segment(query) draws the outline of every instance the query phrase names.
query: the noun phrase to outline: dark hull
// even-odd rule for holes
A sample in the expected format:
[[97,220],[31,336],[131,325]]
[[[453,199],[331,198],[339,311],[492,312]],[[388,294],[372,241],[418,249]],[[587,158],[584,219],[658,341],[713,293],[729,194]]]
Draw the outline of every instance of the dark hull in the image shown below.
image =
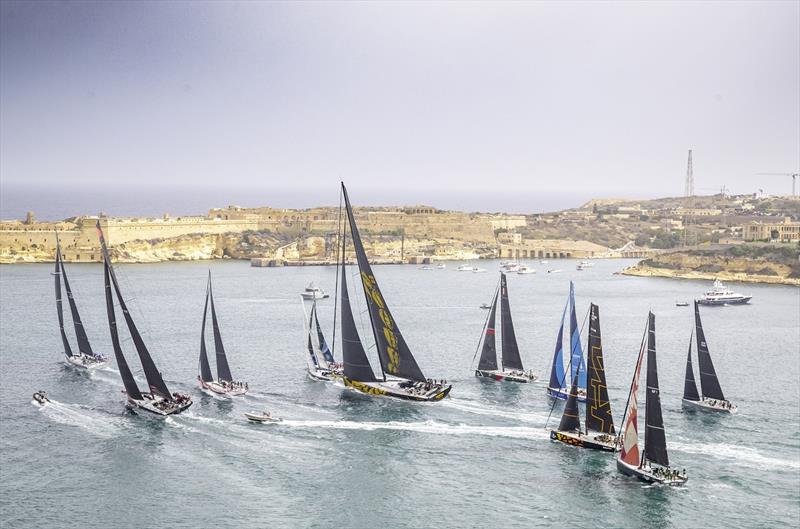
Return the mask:
[[424,394],[412,393],[412,392],[394,385],[391,385],[379,382],[371,382],[369,383],[351,380],[343,376],[344,385],[361,393],[369,395],[389,397],[419,402],[436,402],[441,400],[447,396],[452,389],[452,385],[444,386],[439,391],[434,391]]
[[532,377],[515,375],[505,372],[499,371],[475,370],[475,376],[481,378],[486,378],[497,381],[503,381],[521,383],[528,383],[536,380],[535,376]]
[[683,478],[669,479],[655,475],[651,472],[645,469],[637,467],[633,467],[618,459],[617,462],[617,470],[624,475],[637,478],[641,481],[648,483],[655,483],[673,486],[681,486],[689,479],[684,477]]
[[578,436],[576,433],[568,432],[563,432],[552,430],[550,434],[550,440],[558,441],[573,446],[590,449],[612,452],[616,452],[616,445],[612,443],[603,443],[595,440],[593,436],[583,435]]

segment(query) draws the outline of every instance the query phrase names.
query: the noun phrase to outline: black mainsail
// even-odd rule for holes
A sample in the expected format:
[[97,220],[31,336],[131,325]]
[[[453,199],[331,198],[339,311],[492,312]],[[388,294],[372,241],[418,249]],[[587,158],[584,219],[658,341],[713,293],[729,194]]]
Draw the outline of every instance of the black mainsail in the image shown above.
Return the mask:
[[342,191],[345,201],[346,210],[367,305],[379,358],[383,372],[402,378],[425,382],[425,377],[418,365],[403,337],[383,297],[375,278],[364,249],[354,217],[346,188],[342,182]]
[[64,286],[67,296],[79,350],[83,354],[96,357],[92,349],[80,317],[63,263],[60,253],[58,257],[61,262],[61,275],[63,276]]
[[64,327],[63,305],[61,287],[61,276],[62,272],[60,246],[57,244],[55,266],[54,276],[55,280],[55,293],[59,328],[65,355],[70,358],[73,354]]
[[373,382],[377,381],[366,354],[359,336],[353,316],[348,293],[346,278],[345,252],[342,252],[340,297],[341,301],[341,331],[343,366],[343,373],[347,379],[364,382]]
[[580,365],[579,365],[570,387],[568,396],[563,414],[558,429],[561,431],[580,431],[580,420],[578,402],[578,373],[580,370]]
[[213,294],[210,279],[210,271],[209,274],[209,297],[211,309],[213,331],[215,347],[217,372],[218,380],[228,382],[232,382],[233,380],[223,345],[215,309]]
[[501,337],[502,363],[503,370],[508,369],[524,371],[516,338],[510,308],[506,277],[504,273],[501,273],[500,291],[501,313],[501,325],[502,333]]
[[201,329],[200,350],[200,356],[199,360],[200,368],[200,377],[203,382],[213,382],[213,375],[212,375],[208,358],[205,341],[205,331],[209,301],[210,285],[210,271],[209,274],[205,302]]
[[139,401],[143,398],[128,365],[121,348],[118,332],[110,278],[110,265],[107,259],[104,262],[104,280],[106,304],[111,338],[117,364],[128,397]]
[[645,444],[643,457],[665,467],[669,466],[664,427],[661,407],[656,358],[655,329],[655,315],[650,311],[648,327],[647,361],[646,398],[646,415]]
[[[104,259],[115,293],[139,357],[151,392],[156,394],[169,401],[174,400],[160,373],[156,367],[148,350],[129,312],[121,293],[109,255],[103,234],[98,220],[96,225],[100,240]],[[113,300],[109,300],[108,296],[111,292],[107,292],[107,304],[110,304],[112,310],[109,314],[109,323],[111,324],[113,308]],[[115,345],[115,355],[119,358],[122,354],[117,337]],[[112,333],[112,340],[116,330],[116,321]],[[116,353],[119,348],[119,354]]]
[[614,435],[615,431],[606,381],[601,337],[599,307],[591,302],[590,307],[589,335],[588,348],[589,346],[587,367],[588,373],[588,384],[586,400],[586,429]]
[[694,376],[692,362],[692,343],[693,333],[690,337],[690,340],[686,365],[685,380],[683,399],[691,401],[700,401],[700,398]]
[[696,330],[699,370],[702,393],[704,398],[708,398],[725,401],[725,398],[719,383],[710,355],[705,338],[700,316],[698,302],[694,301],[695,315],[695,324]]
[[492,303],[490,312],[484,335],[484,339],[478,366],[478,370],[497,370],[498,367],[497,362],[495,331],[496,312],[498,297],[498,292],[496,292]]

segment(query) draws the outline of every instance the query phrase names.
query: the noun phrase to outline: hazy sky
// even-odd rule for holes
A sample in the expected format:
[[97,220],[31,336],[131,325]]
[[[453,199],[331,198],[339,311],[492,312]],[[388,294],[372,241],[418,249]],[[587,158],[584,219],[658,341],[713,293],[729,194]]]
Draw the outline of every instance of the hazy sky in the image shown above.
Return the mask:
[[409,202],[394,197],[443,197],[449,192],[492,196],[485,210],[503,209],[503,196],[562,193],[602,196],[657,196],[682,194],[687,148],[694,148],[695,184],[701,194],[726,185],[735,192],[789,193],[789,177],[756,177],[755,173],[800,170],[800,2],[451,3],[63,2],[3,2],[0,11],[0,176],[2,187],[55,185],[108,190],[116,185],[143,184],[153,190],[226,186],[264,192],[263,201],[247,192],[256,203],[268,203],[271,189],[338,198],[336,182],[343,177],[353,193],[386,203]]

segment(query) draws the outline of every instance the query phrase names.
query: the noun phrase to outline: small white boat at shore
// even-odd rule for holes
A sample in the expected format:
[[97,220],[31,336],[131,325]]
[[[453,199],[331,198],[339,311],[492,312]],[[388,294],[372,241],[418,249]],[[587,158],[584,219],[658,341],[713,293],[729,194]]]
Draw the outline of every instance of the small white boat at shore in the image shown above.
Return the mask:
[[546,272],[549,274],[561,273],[562,271],[559,269],[550,269]]
[[457,271],[473,271],[474,267],[469,265],[460,265],[457,269]]
[[535,274],[537,270],[524,265],[523,265],[521,266],[520,266],[516,273],[520,275],[531,274]]
[[322,288],[315,286],[312,281],[305,289],[301,294],[302,298],[308,300],[316,300],[328,298],[330,296]]
[[474,267],[472,270],[473,273],[486,273],[487,271],[488,270],[484,268]]

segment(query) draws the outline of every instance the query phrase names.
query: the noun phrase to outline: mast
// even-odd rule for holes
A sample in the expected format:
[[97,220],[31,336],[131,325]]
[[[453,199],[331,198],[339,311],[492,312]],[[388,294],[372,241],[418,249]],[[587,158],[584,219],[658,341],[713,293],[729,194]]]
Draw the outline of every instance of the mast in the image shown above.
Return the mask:
[[70,309],[79,350],[82,353],[91,356],[96,356],[92,349],[80,317],[77,306],[72,293],[64,265],[59,252],[58,260],[61,261],[61,274],[64,281],[64,285]]
[[200,345],[200,355],[199,359],[200,371],[200,377],[203,382],[213,382],[213,376],[211,371],[206,349],[204,334],[207,318],[210,288],[210,270],[209,275],[205,300],[201,330]]
[[498,370],[495,338],[495,322],[498,297],[498,291],[496,291],[491,307],[488,322],[485,329],[482,349],[478,365],[478,370],[490,370],[488,371]]
[[211,286],[210,271],[208,288],[211,310],[214,339],[216,356],[217,372],[218,379],[227,382],[232,382],[233,378],[229,366],[222,341],[214,304],[213,292]]
[[426,378],[419,367],[403,337],[386,303],[375,278],[364,249],[354,217],[346,188],[342,182],[342,191],[359,269],[377,350],[383,372],[399,377],[424,382]]
[[[571,280],[569,283],[569,302],[570,306],[569,323],[569,327],[570,341],[569,345],[570,355],[570,377],[575,379],[575,374],[579,372],[578,366],[583,365],[583,349],[581,346],[581,332],[578,326],[578,319],[575,315],[575,285]],[[586,371],[583,371],[578,379],[578,387],[582,389],[586,389]]]
[[650,311],[649,316],[649,327],[647,353],[646,412],[645,444],[643,458],[661,465],[665,467],[669,466],[664,427],[660,399],[656,357],[655,330],[655,315]]
[[719,400],[726,400],[719,383],[710,355],[705,338],[699,311],[699,305],[695,299],[694,304],[699,370],[702,393],[704,398],[709,398]]
[[104,285],[107,313],[111,338],[117,364],[128,397],[135,400],[142,400],[142,395],[135,381],[122,351],[119,338],[111,287],[110,276],[110,265],[108,260],[104,259]]
[[151,392],[157,394],[170,402],[173,398],[160,373],[155,365],[129,312],[122,296],[109,255],[103,234],[98,220],[96,227],[98,232],[105,263],[107,264],[110,277],[118,301],[123,313],[125,320],[139,357]]
[[693,372],[692,359],[692,344],[693,334],[690,334],[690,340],[686,365],[685,380],[683,399],[693,401],[700,401],[700,397],[697,388]]
[[[637,467],[641,465],[640,455],[638,443],[638,391],[641,369],[646,343],[646,338],[643,338],[634,372],[623,422],[623,440],[619,459],[631,466]],[[645,336],[649,332],[649,318],[645,330]]]
[[550,388],[557,389],[564,387],[565,375],[563,360],[563,336],[566,311],[569,304],[569,298],[568,298],[563,311],[559,331],[557,337],[554,355],[551,370],[549,385]]
[[586,429],[613,435],[615,432],[610,401],[608,395],[605,373],[601,337],[599,307],[593,303],[590,303],[588,354],[587,368],[588,372],[588,383],[586,399]]
[[[327,363],[335,363],[335,360],[326,341],[318,319],[318,312],[316,308],[316,300],[313,301],[312,316],[316,325],[316,329],[319,349]],[[311,333],[311,329],[309,329],[309,334]]]
[[[580,431],[580,419],[578,403],[578,374],[577,372],[572,381],[562,417],[559,426],[559,431]],[[580,364],[578,367],[578,371],[580,371]]]
[[63,307],[60,281],[61,275],[61,259],[60,246],[57,239],[55,267],[54,275],[55,285],[55,292],[59,329],[64,349],[64,352],[67,357],[73,356],[72,350],[65,332],[64,326]]
[[344,251],[341,266],[340,302],[341,308],[341,331],[343,366],[344,375],[347,379],[365,382],[373,382],[378,381],[375,377],[357,331],[351,308],[347,286]]
[[502,359],[502,367],[505,372],[506,367],[515,370],[523,370],[523,367],[515,334],[510,308],[507,286],[507,279],[505,274],[501,272],[500,292],[501,310],[501,323],[502,333],[501,337]]

